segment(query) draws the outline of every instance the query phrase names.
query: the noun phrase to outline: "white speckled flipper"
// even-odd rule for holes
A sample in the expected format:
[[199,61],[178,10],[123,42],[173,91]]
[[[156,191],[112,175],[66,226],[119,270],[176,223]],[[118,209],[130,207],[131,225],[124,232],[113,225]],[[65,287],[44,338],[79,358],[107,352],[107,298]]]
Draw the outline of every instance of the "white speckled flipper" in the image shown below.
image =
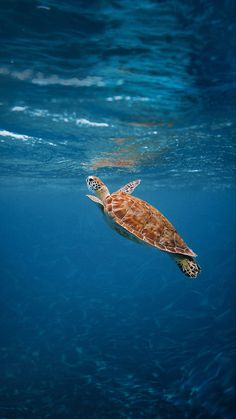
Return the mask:
[[117,192],[124,192],[128,194],[132,194],[135,188],[140,184],[141,180],[137,179],[139,180],[135,180],[130,182],[118,190]]

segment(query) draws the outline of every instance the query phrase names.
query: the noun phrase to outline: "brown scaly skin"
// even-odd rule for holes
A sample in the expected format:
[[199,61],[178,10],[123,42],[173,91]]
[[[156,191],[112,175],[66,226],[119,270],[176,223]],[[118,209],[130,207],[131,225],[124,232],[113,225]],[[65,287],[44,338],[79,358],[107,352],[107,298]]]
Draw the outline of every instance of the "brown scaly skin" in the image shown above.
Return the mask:
[[146,202],[136,197],[130,195],[135,187],[141,182],[139,181],[131,182],[120,190],[111,194],[105,184],[98,178],[94,176],[87,177],[88,186],[95,192],[97,198],[88,196],[102,206],[110,224],[114,229],[124,236],[144,244],[155,247],[168,253],[174,260],[185,275],[195,279],[200,271],[200,267],[195,260],[196,254],[191,250],[180,236],[174,227],[164,216],[161,212]]

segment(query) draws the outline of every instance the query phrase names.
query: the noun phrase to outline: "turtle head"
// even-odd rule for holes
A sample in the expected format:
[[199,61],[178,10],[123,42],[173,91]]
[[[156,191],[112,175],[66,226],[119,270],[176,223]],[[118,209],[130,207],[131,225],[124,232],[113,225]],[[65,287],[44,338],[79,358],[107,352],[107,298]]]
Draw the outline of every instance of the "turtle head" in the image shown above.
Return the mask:
[[106,186],[98,177],[94,176],[88,176],[86,180],[87,185],[89,190],[91,191],[102,201],[110,194],[108,189]]

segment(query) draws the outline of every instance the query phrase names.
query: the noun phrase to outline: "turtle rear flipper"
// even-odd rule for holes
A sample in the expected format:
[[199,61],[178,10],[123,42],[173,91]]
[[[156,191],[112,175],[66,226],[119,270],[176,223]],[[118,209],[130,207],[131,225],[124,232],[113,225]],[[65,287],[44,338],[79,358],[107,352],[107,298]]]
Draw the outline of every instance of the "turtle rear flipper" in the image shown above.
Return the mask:
[[199,273],[200,273],[201,269],[199,265],[197,263],[194,258],[183,255],[174,255],[174,259],[182,272],[187,276],[191,278],[196,278]]

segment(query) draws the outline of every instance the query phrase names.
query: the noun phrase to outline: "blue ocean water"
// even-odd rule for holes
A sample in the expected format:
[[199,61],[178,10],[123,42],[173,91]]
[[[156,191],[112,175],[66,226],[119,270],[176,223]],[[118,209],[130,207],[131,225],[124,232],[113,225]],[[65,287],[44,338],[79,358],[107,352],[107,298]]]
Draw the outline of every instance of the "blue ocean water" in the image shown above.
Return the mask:
[[[235,114],[235,2],[231,0],[212,1],[148,0],[141,1],[69,0],[1,0],[0,5],[1,48],[0,53],[0,301],[0,419],[104,419],[164,419],[169,418],[230,419],[235,417]],[[143,180],[133,194],[146,200],[165,214],[197,255],[203,271],[195,281],[186,278],[166,254],[124,239],[106,225],[96,206],[86,198],[87,190],[85,179],[90,173],[99,176],[113,192],[134,178]]]

